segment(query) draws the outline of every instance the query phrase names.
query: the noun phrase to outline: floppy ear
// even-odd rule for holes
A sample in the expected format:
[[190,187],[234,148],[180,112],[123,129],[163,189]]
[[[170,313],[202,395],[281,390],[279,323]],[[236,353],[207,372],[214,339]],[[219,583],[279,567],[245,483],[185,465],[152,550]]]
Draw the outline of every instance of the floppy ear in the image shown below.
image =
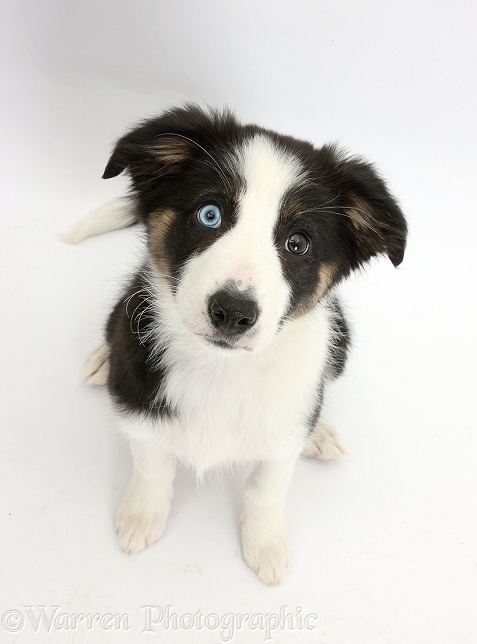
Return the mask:
[[146,120],[119,139],[107,164],[103,174],[104,179],[112,178],[127,170],[137,191],[146,186],[151,179],[177,172],[183,164],[198,154],[206,154],[203,145],[211,145],[217,135],[217,131],[234,121],[233,115],[225,110],[222,114],[212,111],[206,111],[193,104],[189,104],[183,107],[171,109],[158,117]]
[[323,170],[338,197],[340,212],[344,216],[340,218],[341,236],[347,243],[353,269],[365,263],[374,256],[386,253],[396,268],[403,261],[407,235],[407,225],[403,214],[397,202],[389,191],[384,181],[378,174],[372,165],[357,157],[346,157],[333,146],[327,146],[319,151]]
[[192,157],[193,151],[193,144],[185,137],[176,132],[168,131],[168,122],[160,116],[159,118],[148,121],[137,127],[121,138],[117,143],[103,173],[103,179],[108,179],[116,176],[127,170],[135,184],[139,184],[151,175],[158,177],[178,170],[181,163]]

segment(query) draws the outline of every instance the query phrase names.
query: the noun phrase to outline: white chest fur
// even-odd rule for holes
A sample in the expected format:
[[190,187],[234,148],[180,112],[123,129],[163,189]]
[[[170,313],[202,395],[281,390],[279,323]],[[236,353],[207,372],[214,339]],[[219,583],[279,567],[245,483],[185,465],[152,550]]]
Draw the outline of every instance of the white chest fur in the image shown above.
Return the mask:
[[160,444],[199,473],[215,466],[222,466],[241,461],[282,458],[300,451],[307,432],[307,421],[310,417],[317,399],[319,384],[325,367],[329,337],[329,324],[326,307],[319,307],[314,312],[286,324],[266,351],[256,354],[243,351],[237,354],[208,348],[203,341],[190,335],[185,342],[183,337],[172,338],[163,359],[167,367],[167,376],[161,394],[175,411],[174,417],[167,420],[123,419],[122,426],[129,437],[151,436],[152,432]]

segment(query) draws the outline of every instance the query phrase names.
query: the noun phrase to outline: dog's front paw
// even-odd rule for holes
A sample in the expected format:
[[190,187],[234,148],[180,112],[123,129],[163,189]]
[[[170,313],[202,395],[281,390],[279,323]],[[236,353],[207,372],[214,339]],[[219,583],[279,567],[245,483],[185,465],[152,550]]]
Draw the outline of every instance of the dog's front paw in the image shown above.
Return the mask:
[[245,516],[242,520],[242,547],[244,560],[257,574],[259,578],[268,585],[276,585],[281,582],[289,563],[289,540],[284,517],[277,521],[269,522],[265,520],[259,520],[251,519]]
[[139,515],[128,515],[118,513],[115,523],[116,531],[119,544],[123,552],[127,554],[133,554],[142,550],[160,539],[164,531],[166,520],[161,518],[147,519]]
[[317,426],[308,438],[302,451],[302,455],[308,457],[322,460],[339,459],[348,456],[348,451],[336,432],[331,426],[319,419]]
[[142,495],[130,484],[122,499],[115,518],[115,525],[118,541],[121,548],[126,554],[133,554],[142,550],[160,539],[165,529],[166,522],[170,507],[170,499],[152,499]]

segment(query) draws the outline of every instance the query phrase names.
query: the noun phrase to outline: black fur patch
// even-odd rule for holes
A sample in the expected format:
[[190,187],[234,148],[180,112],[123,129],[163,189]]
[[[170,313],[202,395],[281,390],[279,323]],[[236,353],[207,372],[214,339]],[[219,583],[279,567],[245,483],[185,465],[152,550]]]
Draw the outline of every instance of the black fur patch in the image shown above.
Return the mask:
[[331,343],[329,347],[329,351],[327,363],[327,376],[330,378],[337,378],[342,374],[345,368],[347,360],[347,355],[351,345],[351,336],[348,324],[346,322],[342,308],[338,300],[335,298],[332,298],[329,305],[333,312],[331,319]]
[[106,338],[110,348],[110,367],[108,381],[108,389],[116,405],[122,410],[169,417],[173,415],[173,411],[165,400],[157,400],[157,395],[166,374],[160,363],[160,355],[156,355],[156,347],[150,335],[150,325],[152,320],[148,293],[141,271],[135,277],[110,314],[106,330]]
[[313,432],[315,428],[321,413],[323,402],[324,394],[324,390],[325,386],[322,380],[319,385],[314,406],[307,423],[308,431],[308,436]]
[[[293,153],[302,160],[307,173],[307,180],[286,195],[275,231],[275,241],[281,258],[284,275],[290,284],[293,298],[288,315],[300,309],[305,312],[314,306],[329,289],[377,254],[387,254],[395,266],[400,265],[404,254],[407,232],[405,219],[397,203],[373,167],[359,158],[345,157],[334,145],[311,151],[300,142],[296,143],[292,147]],[[294,255],[286,250],[286,240],[296,232],[306,235],[310,241],[309,251],[303,255]],[[323,289],[319,283],[320,269],[323,265],[333,268],[332,280]]]
[[[351,344],[350,331],[339,302],[336,298],[330,298],[328,305],[332,313],[330,321],[331,323],[331,339],[328,348],[328,352],[326,368],[324,376],[328,381],[338,378],[343,372],[345,368],[347,360],[347,355]],[[325,388],[325,380],[322,380],[319,384],[316,395],[314,406],[307,423],[309,434],[313,432],[321,414],[323,404]]]

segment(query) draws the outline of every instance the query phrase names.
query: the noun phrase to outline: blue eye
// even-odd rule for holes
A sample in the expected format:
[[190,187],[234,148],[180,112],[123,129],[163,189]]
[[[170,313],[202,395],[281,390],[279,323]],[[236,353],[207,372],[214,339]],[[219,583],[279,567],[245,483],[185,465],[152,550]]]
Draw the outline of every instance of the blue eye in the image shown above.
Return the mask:
[[205,227],[212,228],[217,228],[220,226],[222,219],[221,212],[218,206],[212,204],[208,204],[199,209],[197,214],[197,218],[201,225]]

